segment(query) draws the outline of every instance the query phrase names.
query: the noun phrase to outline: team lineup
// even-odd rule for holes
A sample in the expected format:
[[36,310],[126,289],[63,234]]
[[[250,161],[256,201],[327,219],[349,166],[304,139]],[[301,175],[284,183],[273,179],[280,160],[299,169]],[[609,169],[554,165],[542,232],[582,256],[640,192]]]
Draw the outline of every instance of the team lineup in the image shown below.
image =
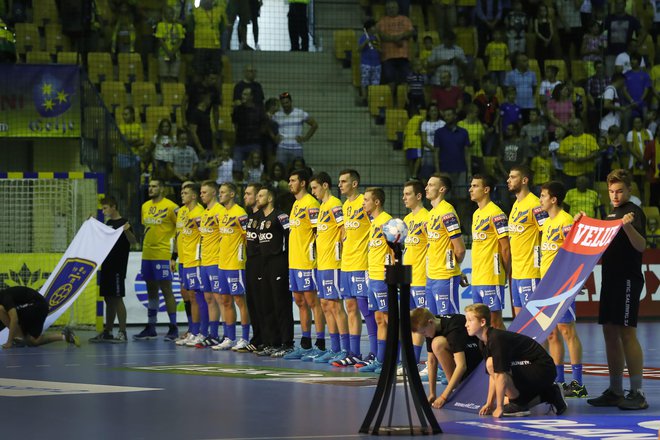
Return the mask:
[[[134,339],[155,339],[159,291],[163,293],[171,324],[166,340],[175,340],[177,345],[239,352],[346,367],[355,366],[361,372],[380,373],[386,352],[388,305],[385,266],[394,263],[394,254],[387,242],[384,227],[393,217],[384,211],[385,193],[381,187],[368,187],[361,193],[359,172],[349,169],[339,172],[338,187],[344,202],[334,196],[331,177],[323,171],[311,177],[306,169],[291,172],[288,187],[295,201],[289,214],[277,209],[273,189],[250,183],[244,190],[244,208],[235,203],[238,191],[234,183],[183,183],[181,208],[162,196],[163,184],[155,179],[149,183],[149,199],[141,209],[145,228],[142,269],[149,296],[148,325]],[[516,200],[508,216],[490,199],[495,183],[488,175],[473,175],[469,187],[469,198],[478,206],[472,217],[471,280],[460,269],[466,253],[459,216],[449,200],[454,193],[450,177],[434,173],[425,185],[415,180],[404,183],[402,197],[409,214],[403,219],[408,231],[404,242],[403,263],[412,267],[411,319],[416,360],[418,364],[425,341],[429,358],[420,375],[429,377],[429,400],[436,409],[442,407],[456,387],[484,358],[490,378],[488,400],[480,412],[496,416],[528,414],[533,405],[547,401],[559,415],[567,408],[562,397],[588,397],[582,378],[582,346],[576,330],[574,303],[548,339],[546,349],[526,336],[505,331],[502,314],[505,304],[505,288],[510,284],[514,311],[519,314],[548,270],[575,220],[561,206],[567,191],[559,181],[542,184],[539,198],[530,191],[532,174],[524,165],[511,168],[506,185]],[[642,284],[629,264],[627,273],[621,267],[602,294],[599,322],[603,327],[611,375],[610,388],[589,404],[641,410],[646,404],[641,387],[642,354],[634,333]],[[622,239],[613,243],[628,256],[637,251],[643,235],[643,213],[630,202],[630,175],[618,169],[607,178],[614,210],[610,218],[623,219]],[[188,332],[179,339],[171,281],[177,260],[189,322]],[[459,286],[472,285],[473,305],[459,311]],[[292,296],[299,312],[302,335],[298,347],[294,345]],[[631,393],[624,398],[622,384],[624,362],[631,373]],[[564,376],[564,343],[568,349],[573,379],[567,383]],[[368,337],[368,352],[361,350],[363,319]],[[447,386],[442,393],[435,392],[438,378]],[[241,334],[237,335],[237,306],[240,312]],[[424,208],[424,197],[430,202],[431,210]],[[331,344],[326,346],[326,326]],[[312,344],[312,322],[316,338]]]

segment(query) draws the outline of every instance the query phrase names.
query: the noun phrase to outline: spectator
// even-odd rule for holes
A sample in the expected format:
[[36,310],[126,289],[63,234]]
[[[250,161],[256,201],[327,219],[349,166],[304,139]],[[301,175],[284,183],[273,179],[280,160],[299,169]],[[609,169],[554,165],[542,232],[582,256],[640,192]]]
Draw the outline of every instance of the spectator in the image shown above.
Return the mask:
[[[249,0],[228,0],[227,12],[228,18],[227,38],[230,39],[233,32],[233,26],[238,16],[239,22],[237,32],[239,47],[240,50],[255,50],[247,44],[247,28],[248,24],[253,18],[252,6],[253,2]],[[305,13],[305,23],[307,18]],[[228,47],[229,43],[226,43],[226,47]]]
[[615,0],[614,5],[614,13],[607,16],[604,23],[604,30],[607,36],[607,43],[605,52],[606,56],[606,71],[608,75],[614,74],[615,59],[618,54],[625,52],[633,38],[637,34],[638,40],[643,41],[645,36],[645,32],[636,18],[626,13],[626,4],[625,0]]
[[260,15],[260,10],[264,0],[249,0],[250,14],[250,21],[252,24],[252,30],[255,47],[253,48],[258,51],[261,50],[259,43],[259,28],[258,19]]
[[193,62],[192,67],[194,71],[202,75],[215,74],[219,75],[222,70],[222,46],[221,29],[228,25],[228,21],[226,11],[224,7],[224,2],[221,3],[214,0],[200,0],[199,7],[193,9],[193,29],[194,39]]
[[630,59],[631,63],[631,69],[624,74],[625,80],[624,96],[628,102],[632,105],[631,112],[631,117],[643,117],[646,109],[646,103],[653,94],[652,84],[650,76],[646,71],[642,70],[640,65],[641,57],[637,54],[633,54]]
[[470,160],[472,164],[472,170],[473,174],[478,174],[485,173],[483,157],[483,142],[485,134],[484,124],[479,120],[478,115],[479,111],[477,106],[471,103],[466,106],[466,118],[458,123],[458,127],[465,129],[468,133],[470,144]]
[[631,62],[631,57],[637,54],[640,58],[640,63],[639,63],[642,68],[646,67],[645,61],[636,49],[636,41],[634,40],[628,44],[628,49],[623,52],[618,54],[615,59],[615,72],[619,72],[624,74],[624,75],[632,69]]
[[544,109],[548,101],[552,98],[553,92],[556,86],[563,83],[557,79],[557,77],[559,70],[556,66],[552,65],[545,68],[545,78],[541,82],[538,93],[540,102]]
[[555,87],[552,98],[547,105],[547,115],[549,122],[548,131],[550,138],[553,138],[556,127],[560,126],[568,130],[568,124],[575,116],[575,111],[569,90],[564,84],[560,84]]
[[521,135],[525,141],[531,148],[532,152],[535,154],[539,153],[539,147],[542,145],[547,145],[548,140],[547,131],[547,127],[540,115],[540,111],[537,109],[531,109],[529,115],[529,122],[522,127],[521,131]]
[[252,90],[252,96],[254,104],[258,106],[262,106],[264,101],[264,95],[262,87],[260,83],[256,81],[257,69],[251,64],[247,64],[244,69],[244,77],[234,86],[233,95],[233,105],[240,105],[243,90],[248,89]]
[[594,137],[590,134],[584,133],[583,123],[578,119],[575,118],[570,121],[569,127],[572,133],[561,141],[558,152],[559,157],[564,166],[564,181],[566,187],[571,188],[576,186],[577,177],[582,176],[586,176],[592,183],[595,170],[594,167],[594,160],[599,156],[599,147]]
[[[285,164],[292,162],[297,157],[303,157],[303,143],[309,141],[318,128],[317,122],[306,112],[301,109],[293,107],[291,95],[286,91],[279,96],[281,106],[281,110],[275,113],[273,120],[279,125],[278,146],[276,154],[276,160]],[[303,128],[305,124],[309,125],[309,130],[303,136]]]
[[276,98],[268,98],[265,103],[265,110],[267,118],[268,118],[266,131],[262,135],[262,139],[261,143],[262,147],[262,157],[265,162],[266,169],[269,170],[274,162],[277,148],[277,137],[279,133],[279,126],[274,119],[274,116],[280,108],[279,100]]
[[163,20],[157,24],[154,36],[158,39],[159,44],[158,57],[158,73],[162,82],[178,82],[181,59],[181,54],[180,49],[185,37],[185,30],[183,26],[175,20],[173,8],[168,7],[163,8]]
[[513,87],[508,87],[506,90],[505,100],[500,107],[500,114],[501,128],[500,133],[505,133],[509,125],[514,124],[521,124],[523,121],[521,108],[516,103],[516,89]]
[[428,68],[428,60],[433,50],[433,40],[431,36],[427,35],[423,38],[422,48],[420,48],[419,59],[421,61],[423,68],[423,72],[429,76],[429,80],[432,75],[431,69]]
[[503,2],[498,0],[480,0],[476,2],[475,15],[478,38],[478,56],[483,57],[487,43],[491,40],[493,31],[499,26],[502,19],[503,9]]
[[647,143],[654,141],[652,132],[644,128],[641,116],[635,116],[632,123],[632,129],[627,133],[625,146],[628,153],[628,160],[623,164],[622,168],[629,170],[642,194],[642,199],[644,199],[645,178],[647,171],[644,160],[644,155]]
[[536,38],[535,51],[535,56],[538,62],[540,70],[544,72],[545,64],[545,59],[550,59],[554,58],[554,52],[552,42],[554,35],[554,24],[550,15],[549,16],[548,7],[544,4],[540,4],[537,11],[537,15],[534,21],[534,30]]
[[253,151],[260,151],[263,134],[268,128],[268,118],[262,106],[254,102],[253,93],[252,88],[244,88],[242,92],[241,103],[234,107],[232,114],[232,121],[235,127],[236,141],[233,151],[234,179],[237,181],[243,181],[243,176],[242,169],[243,163]]
[[580,5],[574,0],[555,0],[555,4],[557,9],[558,24],[559,30],[559,38],[562,50],[564,54],[564,58],[568,60],[568,66],[570,61],[576,59],[581,47],[581,42],[583,33],[580,12]]
[[575,216],[582,211],[588,216],[594,218],[605,218],[605,208],[601,201],[598,193],[589,187],[589,179],[585,176],[579,176],[576,180],[576,187],[568,190],[564,202],[564,208],[571,216]]
[[420,128],[423,120],[418,107],[411,107],[411,116],[407,123],[404,131],[403,148],[405,153],[408,176],[407,180],[418,178],[419,172],[421,166],[422,150],[422,136]]
[[462,111],[463,101],[462,97],[463,95],[461,89],[456,86],[451,86],[451,77],[449,71],[443,71],[440,75],[440,82],[438,86],[432,86],[431,99],[437,103],[438,109],[442,111],[451,109],[457,112]]
[[516,68],[506,73],[504,85],[508,87],[514,87],[516,92],[516,103],[521,109],[525,120],[528,121],[528,114],[531,109],[535,107],[534,95],[537,84],[536,74],[529,70],[529,60],[526,54],[518,54],[516,57]]
[[[67,17],[62,22],[62,31],[64,35],[68,37],[72,43],[72,50],[84,54],[88,52],[97,50],[98,42],[98,32],[99,24],[96,18],[97,17],[96,2],[87,0],[59,0],[57,4],[60,17]],[[15,6],[19,2],[12,2]]]
[[[202,75],[201,80],[194,80],[186,85],[186,118],[192,143],[200,157],[205,157],[214,151],[216,138],[214,138],[213,133],[219,133],[218,125],[219,115],[219,108],[221,104],[221,91],[219,87],[219,76],[215,73],[206,73]],[[192,126],[201,127],[201,130],[197,130]]]
[[608,128],[607,134],[599,136],[599,141],[600,155],[596,170],[598,172],[596,177],[598,181],[605,181],[608,174],[614,169],[619,169],[627,158],[627,153],[625,145],[625,137],[621,132],[619,126],[615,125]]
[[410,68],[409,59],[409,47],[410,41],[415,32],[412,23],[408,17],[399,14],[399,7],[396,1],[392,0],[388,0],[385,6],[386,11],[386,15],[379,20],[376,26],[377,34],[381,43],[382,77],[382,83],[390,85],[392,91],[392,95],[397,101],[396,92],[396,85],[405,83],[406,78]]
[[587,79],[585,90],[588,104],[587,111],[587,116],[590,130],[595,131],[603,114],[603,95],[606,89],[610,84],[610,79],[605,73],[604,62],[597,60],[593,62],[595,73]]
[[231,147],[227,144],[223,144],[220,150],[218,157],[209,161],[209,167],[214,168],[216,177],[215,180],[218,185],[227,182],[233,182],[233,160],[231,157]]
[[578,93],[578,91],[575,87],[573,79],[568,78],[563,84],[567,91],[569,99],[571,99],[575,115],[578,119],[584,120],[586,115],[585,111],[586,111],[584,99],[584,95],[582,93]]
[[372,85],[379,85],[381,81],[380,42],[376,33],[375,22],[372,18],[363,23],[365,32],[360,36],[358,43],[358,49],[360,53],[361,85],[361,99],[363,105],[367,105],[368,99],[368,87]]
[[264,171],[264,166],[262,160],[261,153],[256,150],[251,152],[246,161],[244,165],[244,170],[245,182],[261,182],[263,177]]
[[513,3],[513,9],[506,15],[505,19],[506,33],[508,44],[508,49],[510,54],[517,53],[526,53],[526,31],[528,27],[528,17],[523,8],[521,0],[515,0]]
[[602,33],[599,22],[594,20],[589,25],[586,32],[583,37],[581,48],[582,59],[585,64],[585,70],[588,76],[594,75],[596,71],[594,63],[598,61],[603,62],[603,53],[606,43],[606,36]]
[[176,147],[172,150],[173,166],[173,177],[181,183],[190,180],[195,180],[199,160],[194,148],[188,142],[189,138],[187,130],[180,128],[177,131]]
[[435,21],[439,35],[444,35],[447,31],[451,31],[457,23],[457,11],[456,0],[437,0],[432,2],[431,2],[435,16]]
[[626,120],[622,118],[622,112],[626,112],[630,109],[631,105],[627,106],[622,106],[620,96],[623,92],[625,77],[619,73],[615,73],[612,77],[612,81],[610,85],[606,87],[601,98],[603,103],[602,105],[603,113],[607,112],[602,118],[599,125],[600,130],[602,134],[606,133],[611,126],[616,125],[622,128],[622,121]]
[[457,44],[463,49],[466,56],[472,59],[477,56],[479,44],[478,41],[478,31],[472,23],[472,14],[464,12],[458,15],[458,24],[454,27],[453,31],[456,35]]
[[172,133],[172,125],[169,119],[162,119],[159,123],[158,128],[152,139],[150,149],[152,152],[154,163],[154,179],[165,181],[173,176],[173,172],[172,166],[173,164],[173,152],[176,142],[176,138]]
[[412,62],[412,68],[406,79],[408,92],[407,93],[407,107],[409,116],[419,113],[420,110],[426,106],[424,89],[426,82],[426,75],[423,74],[422,69],[422,65],[419,59],[414,59]]
[[289,35],[291,46],[291,51],[302,51],[307,52],[309,48],[308,9],[309,0],[289,0],[288,25]]
[[482,83],[484,93],[478,94],[473,101],[479,111],[479,119],[484,125],[486,132],[483,147],[485,156],[493,156],[495,153],[500,124],[500,105],[496,95],[497,89],[488,76],[484,76]]
[[421,166],[417,176],[422,179],[428,179],[435,171],[435,158],[434,137],[437,130],[445,125],[445,121],[441,119],[439,110],[436,103],[432,102],[427,108],[426,115],[426,119],[421,123],[420,132],[422,147],[422,155]]
[[135,17],[133,12],[127,3],[121,3],[118,10],[117,21],[114,28],[112,36],[111,51],[113,55],[120,53],[135,53],[135,47],[136,38]]
[[548,145],[545,144],[540,147],[540,155],[536,155],[531,159],[530,168],[534,175],[534,193],[540,193],[540,186],[554,179],[555,169],[552,162]]
[[487,62],[488,71],[495,84],[499,85],[503,85],[506,72],[510,67],[509,60],[508,62],[509,54],[508,47],[504,39],[504,32],[500,29],[496,29],[493,33],[494,40],[492,41],[486,46],[485,55]]
[[136,121],[134,106],[125,106],[122,112],[122,116],[123,122],[118,124],[118,128],[130,146],[132,151],[136,155],[141,155],[141,148],[144,143],[144,135],[142,125]]
[[443,37],[443,42],[434,48],[427,61],[427,66],[429,72],[433,72],[432,84],[436,85],[440,84],[442,72],[449,72],[451,85],[456,86],[459,76],[459,69],[463,70],[467,62],[463,49],[455,44],[456,36],[453,31],[447,31]]
[[659,217],[648,217],[647,222],[646,234],[647,240],[647,248],[653,249],[657,249],[660,242],[660,234]]
[[454,185],[467,185],[467,176],[472,174],[470,158],[470,143],[469,136],[466,130],[457,126],[456,112],[452,109],[448,109],[443,112],[445,122],[444,126],[435,131],[433,145],[437,152],[435,156],[435,166],[436,172],[447,173]]
[[277,196],[281,195],[284,193],[288,193],[288,183],[287,178],[286,167],[280,162],[274,162],[267,175],[266,179],[268,186],[274,190]]
[[187,118],[188,122],[188,127],[192,143],[200,157],[207,159],[210,157],[215,149],[216,145],[211,126],[211,122],[209,115],[211,112],[211,95],[208,93],[201,95],[201,100],[198,102],[196,107],[190,110]]
[[509,124],[504,132],[503,139],[499,151],[496,163],[499,175],[503,177],[508,176],[509,170],[514,166],[526,166],[531,156],[529,148],[523,138],[520,137],[518,124]]
[[563,179],[564,172],[564,165],[562,160],[560,159],[559,150],[561,142],[566,138],[566,131],[561,127],[557,127],[555,134],[555,140],[550,142],[548,147],[551,157],[552,163],[554,168],[557,172],[557,176]]

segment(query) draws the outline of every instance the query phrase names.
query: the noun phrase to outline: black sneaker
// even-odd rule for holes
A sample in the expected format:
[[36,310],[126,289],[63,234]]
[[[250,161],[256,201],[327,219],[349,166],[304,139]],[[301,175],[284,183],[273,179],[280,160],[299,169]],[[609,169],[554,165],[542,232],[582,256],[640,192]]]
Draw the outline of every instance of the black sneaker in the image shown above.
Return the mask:
[[88,342],[93,343],[103,343],[110,342],[110,343],[114,342],[114,338],[112,334],[112,333],[109,332],[104,330],[104,331],[93,337],[88,340]]
[[269,346],[265,346],[260,350],[258,350],[254,352],[255,355],[260,356],[269,357],[273,352],[277,350],[277,348],[275,347]]
[[77,346],[75,347],[80,347],[80,340],[79,338],[70,327],[66,327],[62,330],[62,334],[63,336],[65,341],[70,344]]
[[624,410],[640,410],[647,409],[649,406],[645,398],[645,396],[642,390],[638,390],[636,391],[630,391],[619,403],[617,408]]
[[574,379],[564,390],[564,396],[567,398],[584,398],[588,396],[588,393],[585,385],[581,385]]
[[567,405],[565,401],[563,392],[562,387],[559,383],[553,383],[546,397],[545,402],[549,403],[553,408],[557,416],[564,413],[567,409]]
[[523,405],[510,401],[509,403],[504,405],[502,417],[517,417],[528,416],[530,415],[530,411],[527,405]]
[[608,388],[598,397],[592,399],[588,399],[587,403],[593,406],[600,407],[615,407],[619,405],[624,398],[625,397],[614,393]]

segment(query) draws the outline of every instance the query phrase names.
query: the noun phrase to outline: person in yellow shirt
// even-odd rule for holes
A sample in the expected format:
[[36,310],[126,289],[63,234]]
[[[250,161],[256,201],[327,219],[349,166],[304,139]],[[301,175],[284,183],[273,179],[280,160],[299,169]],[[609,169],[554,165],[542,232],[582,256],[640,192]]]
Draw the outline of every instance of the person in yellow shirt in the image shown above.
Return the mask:
[[541,243],[540,230],[549,215],[541,207],[538,197],[531,192],[529,188],[532,177],[531,171],[525,166],[513,166],[509,172],[507,182],[509,192],[515,195],[516,199],[511,210],[509,218],[509,234],[511,254],[511,288],[513,308],[517,316],[534,292],[540,280],[540,266],[541,258],[540,247]]
[[487,69],[495,83],[499,86],[503,85],[505,77],[506,71],[510,70],[509,55],[508,47],[505,38],[504,32],[500,29],[496,29],[493,33],[493,41],[487,44],[485,51],[485,55],[487,59]]
[[[221,236],[218,254],[218,263],[219,295],[213,296],[220,307],[225,326],[225,337],[219,345],[211,347],[215,350],[245,350],[249,342],[250,319],[247,304],[244,300],[245,290],[245,254],[247,226],[247,213],[243,208],[235,203],[237,188],[232,182],[225,182],[220,186],[219,195],[219,202],[225,208],[224,215],[220,218],[219,231]],[[237,318],[235,304],[239,308],[242,327],[242,337],[237,341],[236,334],[236,322]]]
[[534,176],[535,187],[533,192],[540,193],[540,185],[549,181],[553,178],[556,171],[553,166],[550,154],[549,146],[547,144],[540,147],[540,155],[533,157],[530,164],[530,168]]
[[592,181],[595,170],[594,161],[599,155],[599,147],[593,135],[584,132],[583,124],[581,120],[574,118],[569,123],[571,134],[562,140],[557,152],[559,159],[563,162],[564,184],[569,188],[575,187],[577,177],[581,175],[586,175]]
[[[558,321],[558,325],[548,338],[549,350],[557,369],[557,376],[555,382],[563,385],[565,397],[587,397],[587,391],[582,381],[582,345],[575,326],[575,304],[574,301],[563,317]],[[561,208],[566,192],[564,185],[560,182],[553,181],[542,185],[540,200],[542,209],[548,213],[548,218],[543,227],[541,247],[541,278],[546,275],[573,224],[573,217]],[[564,346],[562,340],[559,336],[557,330],[560,332],[569,349],[569,356],[571,361],[573,380],[569,385],[565,384],[564,371]]]
[[180,49],[185,37],[185,29],[182,24],[177,22],[172,8],[165,7],[163,11],[163,19],[157,24],[154,36],[159,41],[158,64],[158,72],[161,82],[174,82],[178,81],[181,59]]
[[148,194],[150,199],[142,205],[141,215],[144,232],[141,273],[146,283],[148,296],[148,324],[140,333],[133,335],[133,339],[138,340],[156,339],[157,335],[156,327],[159,302],[159,291],[162,291],[170,323],[169,331],[164,338],[168,341],[174,341],[178,336],[178,332],[176,316],[176,302],[172,289],[172,272],[169,268],[172,254],[172,241],[174,237],[176,228],[176,215],[178,207],[175,203],[165,198],[163,194],[163,182],[153,179],[148,184]]
[[[316,247],[318,255],[318,261],[317,282],[319,286],[318,294],[327,324],[331,343],[330,349],[314,358],[314,363],[326,363],[341,354],[346,356],[350,348],[348,325],[348,320],[342,299],[340,295],[340,273],[342,250],[342,238],[344,234],[344,221],[341,201],[331,193],[332,183],[330,176],[325,172],[321,172],[311,178],[310,184],[312,193],[321,204],[317,228]],[[301,360],[307,360],[304,356]]]
[[369,308],[375,312],[375,318],[377,325],[377,350],[375,359],[367,364],[360,367],[360,372],[369,373],[369,372],[380,373],[385,355],[388,315],[388,287],[385,281],[385,265],[393,264],[393,254],[386,240],[382,227],[393,217],[384,211],[385,195],[384,190],[379,187],[370,187],[365,190],[363,201],[363,209],[371,220],[368,253],[368,272]]
[[594,190],[589,188],[589,179],[585,176],[579,176],[576,181],[576,188],[569,189],[564,200],[564,207],[571,216],[574,216],[581,212],[586,213],[589,217],[596,218],[605,218],[605,208],[602,203],[599,194]]
[[218,263],[221,235],[219,229],[220,220],[227,210],[218,202],[217,196],[218,188],[216,183],[212,180],[207,180],[202,183],[200,191],[200,199],[206,207],[201,217],[199,228],[201,237],[200,274],[204,295],[204,299],[207,305],[209,318],[209,326],[208,330],[202,326],[201,333],[207,337],[194,347],[201,348],[217,346],[220,342],[218,332],[220,315],[220,311],[214,295],[219,293],[220,284]]
[[465,106],[466,112],[466,118],[458,122],[457,126],[465,129],[468,133],[470,144],[470,157],[473,172],[477,173],[484,170],[483,147],[483,143],[486,133],[484,125],[478,118],[479,110],[475,104],[471,103]]
[[473,213],[472,228],[472,267],[472,287],[473,303],[485,303],[491,311],[491,321],[494,328],[505,329],[504,323],[502,319],[502,311],[505,305],[504,287],[510,271],[510,249],[508,231],[508,218],[499,207],[491,201],[491,193],[495,186],[493,177],[478,174],[473,176],[469,190],[471,200],[477,203],[478,209]]
[[[363,365],[367,362],[374,359],[377,348],[377,328],[374,312],[368,309],[368,289],[366,282],[368,263],[367,257],[370,227],[371,223],[363,208],[363,201],[364,197],[359,191],[360,175],[355,169],[344,169],[339,174],[339,191],[346,199],[343,205],[344,230],[341,269],[341,293],[347,311],[349,330],[349,352],[342,358],[337,357],[330,362],[332,366],[341,367]],[[362,317],[364,317],[368,335],[370,351],[368,355],[362,357],[360,345],[362,329]]]
[[416,179],[421,165],[422,149],[422,144],[420,128],[424,119],[420,114],[418,109],[414,107],[415,114],[408,120],[404,131],[403,146],[406,158],[406,162],[408,173],[411,179]]
[[307,186],[310,180],[310,174],[302,168],[291,172],[289,179],[289,189],[296,199],[293,205],[290,216],[289,255],[289,283],[295,302],[299,309],[302,334],[300,347],[282,357],[286,360],[298,360],[314,351],[311,341],[311,322],[313,313],[317,335],[316,346],[319,350],[325,351],[324,316],[317,294],[316,272],[317,262],[315,243],[316,233],[320,204],[312,195],[307,192]]
[[[206,313],[204,321],[208,324],[208,311],[203,295],[200,274],[200,257],[199,252],[201,238],[198,226],[204,209],[198,202],[199,185],[193,182],[184,182],[181,192],[182,205],[177,214],[177,232],[175,238],[176,248],[179,264],[179,274],[181,285],[181,292],[184,302],[189,323],[188,334],[175,342],[179,346],[184,346],[190,343],[195,344],[202,341],[204,337],[200,333],[200,314]],[[204,303],[200,311],[199,302]]]
[[203,75],[210,73],[220,74],[222,69],[222,30],[228,23],[225,0],[200,0],[199,7],[193,8],[194,40],[193,63],[194,71]]

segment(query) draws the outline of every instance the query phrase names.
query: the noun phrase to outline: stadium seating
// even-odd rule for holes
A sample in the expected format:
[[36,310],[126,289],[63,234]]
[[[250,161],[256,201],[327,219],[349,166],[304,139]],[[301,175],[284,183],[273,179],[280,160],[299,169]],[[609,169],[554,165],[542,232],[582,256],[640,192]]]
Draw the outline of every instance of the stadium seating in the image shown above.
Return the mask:
[[585,64],[585,62],[581,60],[571,60],[571,78],[575,83],[579,83],[587,79],[587,74]]
[[161,93],[163,101],[163,106],[167,106],[171,107],[175,109],[183,106],[186,94],[185,87],[184,83],[163,83],[161,86]]
[[26,64],[48,64],[52,63],[52,59],[50,54],[48,52],[38,51],[32,51],[26,52]]
[[87,54],[88,75],[93,84],[98,84],[107,80],[114,80],[114,69],[110,53],[102,52],[91,52]]
[[357,33],[351,29],[334,30],[333,32],[334,50],[335,58],[342,61],[346,67],[351,62],[353,53],[357,51],[358,45],[357,43],[358,39]]
[[660,211],[658,207],[656,206],[646,206],[642,208],[647,218],[654,217],[660,217]]
[[223,82],[221,86],[222,105],[231,107],[231,106],[233,99],[233,95],[234,85],[233,83],[229,83]]
[[45,31],[46,49],[49,53],[54,54],[63,51],[67,51],[71,49],[71,45],[69,39],[63,35],[62,30],[62,26],[58,23],[49,23],[45,25]]
[[23,55],[27,52],[40,49],[40,43],[38,27],[32,23],[15,23],[16,45],[16,50],[19,55]]
[[397,106],[395,106],[399,109],[401,109],[405,108],[407,100],[407,96],[408,88],[407,84],[401,84],[396,87]]
[[119,53],[117,57],[118,61],[119,81],[127,83],[138,81],[143,81],[143,66],[140,54],[134,53]]
[[40,27],[46,25],[60,22],[57,5],[55,0],[32,0],[33,19],[33,23]]
[[384,109],[392,108],[393,102],[391,91],[389,86],[385,85],[373,85],[368,87],[368,103],[369,111],[372,116],[379,116]]
[[101,95],[106,106],[112,113],[116,114],[117,108],[122,109],[127,103],[126,90],[123,82],[117,81],[105,81],[101,83]]
[[131,94],[133,101],[133,107],[142,114],[145,114],[147,107],[158,105],[158,96],[157,96],[155,84],[151,82],[136,81],[131,84]]
[[386,120],[385,124],[387,140],[393,142],[402,141],[404,132],[409,119],[406,111],[401,109],[387,109],[385,115]]
[[566,64],[563,59],[548,59],[544,61],[546,67],[550,66],[554,66],[558,68],[557,80],[564,81],[567,79],[567,73]]
[[77,52],[58,52],[56,56],[56,60],[58,64],[80,64],[81,60]]

